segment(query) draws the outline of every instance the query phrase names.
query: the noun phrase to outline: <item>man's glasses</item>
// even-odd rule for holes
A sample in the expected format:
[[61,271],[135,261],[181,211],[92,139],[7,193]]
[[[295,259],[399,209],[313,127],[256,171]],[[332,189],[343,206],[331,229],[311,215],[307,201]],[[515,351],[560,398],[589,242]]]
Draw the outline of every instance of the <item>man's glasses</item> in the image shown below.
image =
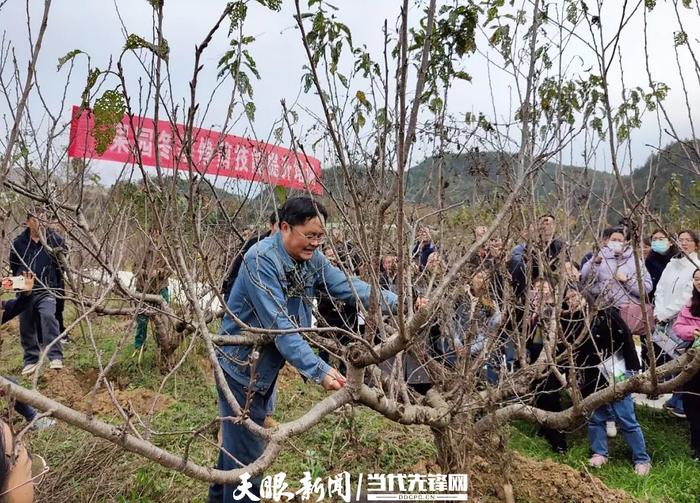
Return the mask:
[[292,226],[290,226],[292,230],[301,236],[303,236],[307,241],[321,245],[325,243],[327,237],[325,233],[315,234],[317,233],[309,233],[305,234],[297,230]]

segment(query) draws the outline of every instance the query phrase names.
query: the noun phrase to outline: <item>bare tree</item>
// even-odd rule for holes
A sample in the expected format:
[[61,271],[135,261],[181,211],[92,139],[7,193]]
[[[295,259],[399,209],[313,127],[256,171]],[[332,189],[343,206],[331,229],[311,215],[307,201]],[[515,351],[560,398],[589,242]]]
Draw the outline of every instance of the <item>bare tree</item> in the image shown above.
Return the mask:
[[[133,159],[109,189],[91,180],[91,159],[66,159],[66,103],[77,97],[64,94],[57,108],[44,100],[36,69],[52,3],[46,2],[38,34],[29,34],[32,52],[25,63],[12,58],[13,41],[3,40],[0,49],[0,88],[10,111],[0,181],[11,210],[2,212],[6,236],[29,205],[40,205],[71,245],[68,250],[55,250],[67,277],[65,296],[78,315],[55,344],[77,325],[84,328],[99,371],[92,394],[106,388],[122,421],[116,426],[45,397],[38,389],[38,369],[31,390],[0,378],[10,394],[70,424],[171,469],[203,481],[236,484],[243,473],[258,474],[269,468],[289,438],[304,433],[345,404],[365,406],[400,424],[431,426],[443,471],[470,471],[474,453],[488,445],[505,445],[504,426],[520,418],[560,431],[576,426],[603,405],[631,392],[657,394],[677,389],[700,369],[700,355],[693,349],[672,362],[582,397],[578,381],[584,369],[576,358],[577,348],[591,336],[590,325],[602,305],[586,307],[579,332],[566,335],[561,324],[567,313],[567,260],[564,253],[546,275],[554,291],[539,356],[532,358],[526,350],[532,335],[524,322],[533,314],[531,271],[527,272],[524,298],[511,290],[506,248],[527,241],[527,262],[543,264],[548,260],[537,247],[535,223],[543,212],[557,215],[563,237],[570,245],[594,240],[610,215],[631,223],[639,288],[644,291],[639,242],[644,225],[657,219],[648,200],[655,181],[651,176],[642,195],[629,186],[623,175],[624,152],[645,111],[660,110],[669,128],[674,128],[663,102],[667,90],[649,76],[648,89],[630,91],[622,78],[622,99],[615,99],[614,75],[621,73],[620,39],[634,17],[654,15],[642,1],[615,10],[614,31],[601,22],[603,1],[597,1],[597,13],[574,2],[546,6],[537,0],[512,8],[494,5],[485,12],[474,3],[419,1],[419,14],[404,0],[396,19],[384,22],[384,50],[376,56],[353,40],[349,28],[322,2],[295,3],[294,19],[306,57],[304,88],[318,103],[313,110],[281,102],[279,121],[268,137],[259,137],[254,127],[253,79],[258,75],[244,27],[248,8],[280,10],[280,1],[229,2],[196,47],[188,97],[174,96],[170,71],[171,53],[163,27],[164,1],[153,1],[153,36],[132,35],[124,25],[124,51],[98,66],[82,51],[71,51],[58,64],[67,86],[84,60],[87,77],[79,111],[95,120],[92,134],[100,149],[110,146],[126,113],[129,138],[139,138],[145,115],[171,123],[173,154],[187,170],[171,173],[157,147],[154,175],[143,162],[145,144],[134,140],[130,146]],[[269,429],[253,422],[228,388],[217,347],[233,344],[263,346],[284,332],[241,325],[241,335],[216,334],[215,323],[224,313],[240,322],[227,307],[219,285],[243,239],[243,230],[277,207],[282,190],[269,188],[232,195],[204,175],[209,164],[228,155],[222,141],[202,155],[197,130],[212,121],[212,103],[227,95],[226,114],[216,119],[225,133],[247,125],[259,141],[290,145],[300,161],[311,154],[316,139],[329,169],[321,182],[342,239],[329,243],[337,257],[349,255],[343,247],[351,241],[353,261],[338,261],[348,277],[359,274],[374,287],[371,304],[358,307],[366,327],[329,327],[318,312],[319,326],[299,328],[312,346],[328,351],[347,366],[347,385],[314,405],[301,417]],[[122,333],[112,354],[99,353],[92,326],[95,315],[134,318],[141,314],[153,318],[163,375],[161,390],[198,346],[204,349],[218,384],[236,417],[213,417],[197,427],[179,433],[187,443],[182,452],[167,452],[152,442],[148,417],[135,417],[115,398],[110,373],[132,333]],[[224,473],[189,458],[191,443],[207,441],[206,432],[223,421],[238,421],[268,442],[262,457],[249,465]],[[453,88],[471,78],[466,69],[477,59],[487,74],[491,94],[477,113],[454,106]],[[155,291],[138,288],[123,271],[137,271],[148,249],[175,287],[171,304]],[[199,85],[207,47],[227,23],[231,48],[219,62],[219,81],[207,94]],[[552,377],[572,398],[572,406],[556,413],[536,407],[537,383]],[[395,316],[382,317],[378,299],[387,255],[396,256],[395,289],[400,301]],[[429,268],[416,268],[412,247],[426,224],[442,247]],[[419,206],[409,169],[424,147],[432,154],[426,168],[433,183]],[[489,328],[475,316],[480,298],[499,277],[499,321]],[[616,185],[596,192],[595,154],[608,149]],[[430,346],[433,328],[456,343],[449,363]],[[584,146],[584,168],[568,170],[566,153]],[[451,168],[450,154],[472,154],[476,166]],[[451,192],[449,182],[457,178],[473,180],[473,193]],[[270,175],[269,151],[255,159],[259,176]],[[420,369],[432,387],[419,394],[411,378]],[[687,47],[698,70],[694,47],[679,34],[677,49]],[[507,100],[495,97],[506,78],[512,88]],[[595,70],[579,63],[581,50],[595,61]],[[507,346],[514,349],[514,363],[500,364]],[[474,241],[470,229],[484,224],[488,230]],[[302,134],[302,121],[314,124],[314,133]],[[649,323],[644,342],[653,356]],[[486,380],[485,367],[496,371],[496,380]],[[697,140],[683,143],[697,156]]]

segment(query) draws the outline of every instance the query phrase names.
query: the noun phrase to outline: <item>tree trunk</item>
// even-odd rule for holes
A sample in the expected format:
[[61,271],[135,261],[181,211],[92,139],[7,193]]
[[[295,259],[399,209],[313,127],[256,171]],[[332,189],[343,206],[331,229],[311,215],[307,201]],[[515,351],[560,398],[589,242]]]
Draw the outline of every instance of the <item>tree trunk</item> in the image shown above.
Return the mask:
[[158,313],[151,316],[157,347],[156,361],[159,368],[162,373],[167,373],[174,367],[177,362],[175,353],[182,340],[182,333],[176,330],[171,319],[163,313]]
[[488,499],[495,499],[508,502],[513,501],[513,489],[510,475],[512,458],[508,444],[508,437],[506,433],[491,433],[487,435],[475,436],[472,429],[473,419],[465,415],[459,415],[447,426],[443,428],[432,428],[437,455],[437,462],[443,474],[467,474],[469,478],[469,495],[476,500]]

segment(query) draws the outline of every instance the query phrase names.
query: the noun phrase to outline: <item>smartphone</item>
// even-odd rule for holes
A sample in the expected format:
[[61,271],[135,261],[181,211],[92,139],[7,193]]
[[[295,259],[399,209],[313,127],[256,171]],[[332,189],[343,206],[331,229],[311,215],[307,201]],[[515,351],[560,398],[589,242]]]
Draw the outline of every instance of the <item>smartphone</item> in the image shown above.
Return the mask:
[[23,290],[25,287],[25,280],[24,276],[13,276],[9,278],[12,282],[12,289],[17,290]]

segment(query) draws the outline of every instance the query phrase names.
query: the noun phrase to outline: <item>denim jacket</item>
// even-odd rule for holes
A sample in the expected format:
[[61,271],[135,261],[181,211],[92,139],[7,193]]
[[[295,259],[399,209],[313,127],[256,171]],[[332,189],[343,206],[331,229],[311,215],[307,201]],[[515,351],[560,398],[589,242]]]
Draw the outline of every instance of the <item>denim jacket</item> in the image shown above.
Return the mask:
[[[311,260],[300,263],[291,258],[284,248],[280,232],[254,245],[244,256],[244,260],[227,302],[228,308],[244,323],[252,327],[271,329],[287,329],[312,326],[311,306],[318,291],[326,291],[333,297],[345,303],[356,303],[353,287],[364,307],[368,307],[371,291],[371,286],[355,277],[349,282],[344,272],[333,266],[317,248]],[[298,331],[275,336],[274,341],[259,346],[241,345],[222,346],[219,362],[226,373],[243,386],[264,395],[275,382],[279,371],[287,360],[305,377],[319,383],[332,368],[318,357]],[[238,335],[241,328],[227,313],[222,321],[220,335]],[[397,304],[397,295],[387,291],[382,291],[384,301],[382,310],[395,312]],[[251,356],[254,350],[258,352],[257,358],[252,363]]]

